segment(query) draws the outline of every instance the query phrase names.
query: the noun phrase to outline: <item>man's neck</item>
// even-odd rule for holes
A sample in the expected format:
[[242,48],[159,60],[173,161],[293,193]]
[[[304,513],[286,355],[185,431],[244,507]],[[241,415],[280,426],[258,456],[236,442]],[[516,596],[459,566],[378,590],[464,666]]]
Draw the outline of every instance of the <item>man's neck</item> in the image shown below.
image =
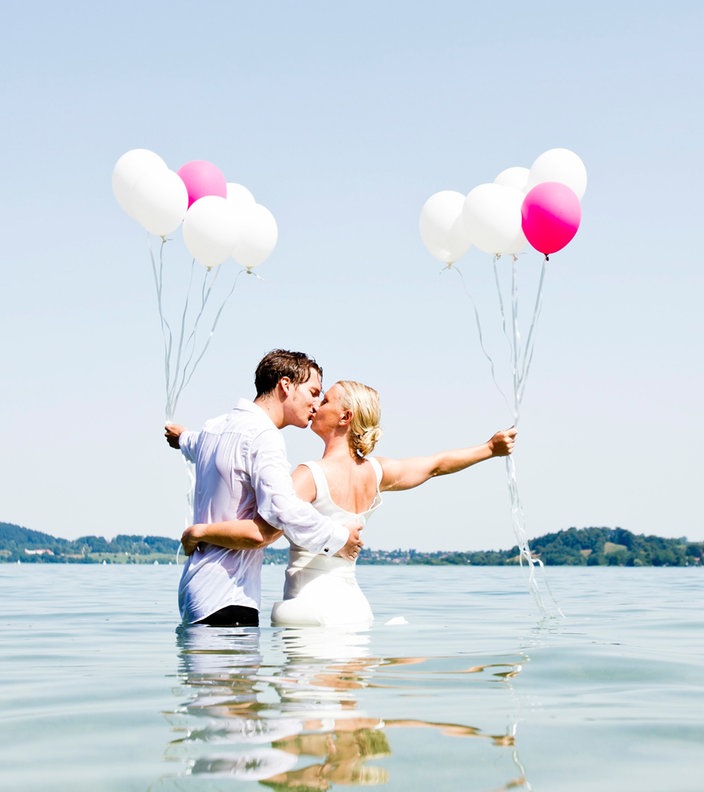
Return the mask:
[[268,394],[255,398],[254,403],[264,411],[269,417],[277,428],[282,429],[285,425],[283,405],[277,397],[275,393],[272,394]]

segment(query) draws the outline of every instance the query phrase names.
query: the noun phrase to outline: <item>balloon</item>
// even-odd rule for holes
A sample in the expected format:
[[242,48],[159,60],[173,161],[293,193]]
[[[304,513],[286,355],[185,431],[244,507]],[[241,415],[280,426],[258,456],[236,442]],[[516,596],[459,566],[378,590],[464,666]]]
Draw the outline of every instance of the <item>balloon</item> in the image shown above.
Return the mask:
[[133,208],[133,193],[136,183],[148,173],[167,169],[167,165],[160,156],[150,150],[138,148],[128,151],[119,158],[114,167],[112,177],[112,187],[114,195],[123,210],[134,219]]
[[456,262],[472,245],[462,215],[465,197],[462,193],[447,190],[436,193],[429,198],[423,206],[420,214],[419,225],[420,235],[424,244],[433,257],[447,264]]
[[524,192],[530,172],[528,168],[519,166],[514,166],[504,170],[495,178],[494,183],[516,188]]
[[217,196],[225,198],[227,194],[227,189],[225,177],[217,167],[208,161],[198,160],[186,163],[177,171],[188,191],[188,207],[204,196]]
[[149,171],[138,180],[132,191],[132,216],[150,233],[164,237],[176,229],[182,222],[187,209],[188,198],[186,188],[179,176],[172,170],[166,168],[157,170]]
[[537,158],[531,167],[527,185],[526,192],[542,182],[560,182],[570,187],[578,199],[582,198],[586,190],[587,182],[587,174],[585,166],[577,154],[567,149],[557,148],[546,151]]
[[250,207],[256,203],[254,196],[247,188],[240,184],[228,182],[226,186],[226,194],[227,200],[232,202],[239,208]]
[[581,206],[578,198],[572,189],[560,182],[544,182],[531,189],[525,197],[522,207],[522,227],[526,237],[534,248],[547,256],[565,247],[575,235],[581,222]]
[[211,195],[204,196],[190,206],[183,221],[183,239],[187,249],[196,260],[209,269],[225,261],[231,254],[232,246],[235,240],[239,220],[236,207],[224,197]]
[[237,262],[249,271],[263,262],[271,253],[275,247],[278,239],[278,230],[275,218],[269,210],[261,204],[256,203],[251,206],[240,210],[237,216],[238,218],[235,242],[232,246],[231,255]]
[[521,208],[524,198],[523,193],[517,188],[495,183],[487,183],[475,187],[466,197],[463,209],[463,217],[472,243],[482,251],[496,255],[505,254],[516,254],[526,246],[526,240],[521,228]]

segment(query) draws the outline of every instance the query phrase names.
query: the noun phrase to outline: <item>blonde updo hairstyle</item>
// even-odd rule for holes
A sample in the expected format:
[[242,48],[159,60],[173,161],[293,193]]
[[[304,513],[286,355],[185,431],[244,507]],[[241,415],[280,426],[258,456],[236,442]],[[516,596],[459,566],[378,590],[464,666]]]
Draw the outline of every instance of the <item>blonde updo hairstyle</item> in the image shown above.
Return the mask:
[[344,380],[337,383],[343,390],[342,408],[352,412],[348,438],[350,447],[354,454],[361,457],[365,457],[372,453],[381,436],[382,431],[380,426],[381,414],[381,408],[379,394],[375,389],[357,382]]

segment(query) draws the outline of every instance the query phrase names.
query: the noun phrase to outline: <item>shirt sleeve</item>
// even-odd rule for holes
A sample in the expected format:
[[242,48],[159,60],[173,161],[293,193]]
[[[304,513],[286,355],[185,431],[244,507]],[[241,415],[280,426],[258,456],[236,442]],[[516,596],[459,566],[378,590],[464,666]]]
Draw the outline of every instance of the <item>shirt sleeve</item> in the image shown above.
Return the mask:
[[185,430],[181,432],[179,439],[179,448],[184,457],[189,461],[193,463],[195,462],[197,447],[197,442],[199,433],[193,431]]
[[280,529],[292,543],[313,553],[321,553],[331,556],[338,552],[348,541],[349,529],[322,515],[310,504],[297,497],[294,490],[283,438],[279,429],[264,430],[253,442],[250,458],[252,467],[250,473],[252,485],[255,491],[258,512],[269,524]]

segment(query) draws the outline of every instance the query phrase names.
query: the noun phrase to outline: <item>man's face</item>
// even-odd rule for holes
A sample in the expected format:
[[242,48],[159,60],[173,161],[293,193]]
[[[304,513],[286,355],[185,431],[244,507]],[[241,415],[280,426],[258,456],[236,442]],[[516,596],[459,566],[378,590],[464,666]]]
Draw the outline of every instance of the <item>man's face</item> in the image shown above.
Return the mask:
[[318,370],[311,368],[308,380],[298,385],[292,386],[289,398],[286,402],[286,425],[290,425],[305,428],[316,412],[318,408],[322,391],[322,384]]

